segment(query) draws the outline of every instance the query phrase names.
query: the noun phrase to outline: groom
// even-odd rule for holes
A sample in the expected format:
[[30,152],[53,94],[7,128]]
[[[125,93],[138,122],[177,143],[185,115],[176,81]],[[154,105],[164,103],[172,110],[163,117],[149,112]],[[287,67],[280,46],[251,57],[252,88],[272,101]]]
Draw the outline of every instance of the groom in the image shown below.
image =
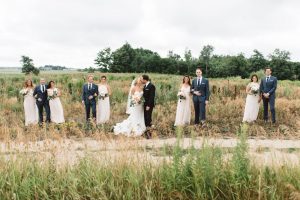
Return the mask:
[[143,84],[145,84],[143,91],[143,96],[145,101],[144,106],[144,114],[145,124],[147,128],[147,130],[145,133],[147,139],[150,139],[152,135],[149,129],[152,125],[152,115],[153,109],[155,106],[155,86],[151,83],[148,75],[144,75],[143,74],[142,79]]
[[272,117],[272,123],[276,123],[275,108],[275,93],[277,86],[277,78],[273,76],[271,76],[272,72],[271,68],[269,67],[268,66],[265,70],[265,75],[267,75],[263,78],[262,78],[260,86],[260,91],[262,96],[264,109],[264,121],[267,122],[268,120],[268,104],[270,104],[270,108]]
[[199,125],[201,119],[202,128],[203,127],[205,127],[206,113],[206,105],[208,104],[210,92],[209,91],[209,84],[208,80],[203,77],[202,76],[202,71],[199,67],[198,69],[197,67],[196,72],[197,77],[192,81],[191,92],[193,96],[193,100],[195,112],[195,125]]
[[86,121],[88,122],[90,119],[90,111],[92,108],[92,113],[93,119],[96,119],[96,99],[99,93],[97,85],[93,83],[93,75],[88,75],[87,79],[87,83],[83,86],[82,93],[82,104],[86,105],[85,106],[86,114]]
[[41,78],[40,81],[40,85],[36,86],[34,90],[33,95],[36,99],[36,104],[38,108],[39,118],[39,125],[41,126],[43,122],[43,110],[45,107],[46,115],[46,122],[49,123],[50,121],[50,109],[49,102],[48,98],[47,93],[48,86],[47,86],[44,78]]

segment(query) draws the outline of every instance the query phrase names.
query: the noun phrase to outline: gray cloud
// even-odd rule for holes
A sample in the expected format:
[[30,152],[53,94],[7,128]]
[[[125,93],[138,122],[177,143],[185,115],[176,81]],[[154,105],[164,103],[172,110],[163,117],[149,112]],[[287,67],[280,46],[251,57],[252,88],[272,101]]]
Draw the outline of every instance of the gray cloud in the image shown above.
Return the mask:
[[170,49],[182,54],[187,46],[197,57],[203,45],[208,44],[215,46],[215,52],[219,54],[235,54],[243,51],[248,57],[255,48],[262,51],[266,55],[276,48],[288,50],[292,53],[292,59],[299,61],[300,51],[300,43],[298,39],[300,32],[300,16],[298,12],[300,5],[297,0],[232,0],[224,1],[218,0],[206,1],[188,0],[184,1],[178,0],[130,0],[126,1],[116,0],[107,1],[101,0],[46,0],[42,1],[36,0],[0,0],[0,66],[19,66],[20,55],[27,55],[33,58],[36,65],[55,64],[73,67],[86,67],[92,65],[97,52],[101,49],[109,46],[115,49],[127,41],[136,47],[143,47],[157,51],[164,57]]

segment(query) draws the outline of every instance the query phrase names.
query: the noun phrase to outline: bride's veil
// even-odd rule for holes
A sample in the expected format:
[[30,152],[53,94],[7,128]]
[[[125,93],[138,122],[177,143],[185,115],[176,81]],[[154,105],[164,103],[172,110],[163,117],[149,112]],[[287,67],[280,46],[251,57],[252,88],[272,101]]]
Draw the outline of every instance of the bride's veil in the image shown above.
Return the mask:
[[135,85],[136,79],[134,79],[131,84],[131,86],[129,90],[128,98],[126,110],[126,114],[130,114],[130,108],[131,110],[130,104],[131,92],[133,88]]

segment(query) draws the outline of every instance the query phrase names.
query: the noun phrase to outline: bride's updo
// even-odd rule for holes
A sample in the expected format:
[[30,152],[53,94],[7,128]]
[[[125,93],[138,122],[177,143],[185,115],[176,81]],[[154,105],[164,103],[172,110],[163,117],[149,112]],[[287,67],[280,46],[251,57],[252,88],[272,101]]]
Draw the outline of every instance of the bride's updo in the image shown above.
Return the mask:
[[136,78],[136,79],[134,83],[134,86],[138,86],[139,83],[141,85],[142,84],[142,80],[141,77],[140,77]]

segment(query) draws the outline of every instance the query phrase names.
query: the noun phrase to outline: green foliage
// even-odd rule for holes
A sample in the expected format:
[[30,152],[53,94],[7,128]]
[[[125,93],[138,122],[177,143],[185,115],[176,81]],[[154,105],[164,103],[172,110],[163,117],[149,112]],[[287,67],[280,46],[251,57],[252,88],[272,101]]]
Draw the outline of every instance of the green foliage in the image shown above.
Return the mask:
[[108,46],[108,48],[106,48],[98,52],[97,57],[95,60],[95,64],[99,67],[102,72],[108,72],[112,63],[112,55],[111,50]]
[[23,56],[22,55],[20,63],[21,62],[22,64],[22,73],[25,73],[27,75],[31,73],[35,74],[33,75],[38,75],[39,73],[39,69],[35,68],[33,64],[33,60],[27,56]]
[[195,70],[199,65],[202,69],[205,76],[212,78],[234,77],[239,76],[243,78],[248,78],[251,73],[264,69],[267,65],[274,69],[274,75],[278,77],[278,79],[289,79],[291,80],[300,79],[300,63],[290,62],[290,54],[288,51],[284,51],[277,49],[269,56],[270,60],[267,60],[262,53],[255,49],[251,57],[247,58],[241,53],[237,55],[219,55],[213,54],[214,47],[210,45],[205,45],[197,58],[193,58],[191,50],[186,49],[183,58],[172,50],[170,50],[165,58],[160,57],[158,53],[152,51],[147,49],[139,48],[134,49],[129,43],[125,43],[123,46],[112,52],[110,48],[106,48],[98,52],[95,62],[102,72],[115,72],[124,73],[128,72],[133,73],[156,73],[188,75],[195,75]]

